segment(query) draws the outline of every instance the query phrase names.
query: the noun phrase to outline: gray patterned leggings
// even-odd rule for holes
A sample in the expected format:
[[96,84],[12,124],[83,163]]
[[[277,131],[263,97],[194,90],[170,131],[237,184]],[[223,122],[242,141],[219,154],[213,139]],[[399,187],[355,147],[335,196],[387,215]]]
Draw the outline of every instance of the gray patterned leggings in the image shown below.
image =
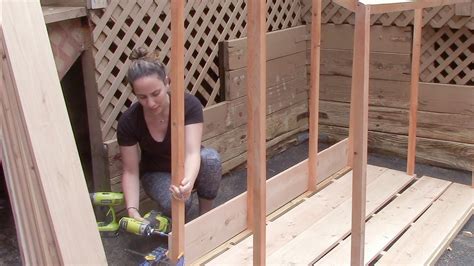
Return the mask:
[[[201,148],[201,160],[200,169],[193,188],[197,190],[198,197],[210,200],[212,200],[216,198],[222,176],[222,169],[220,157],[216,150],[208,148]],[[159,210],[166,216],[171,217],[171,206],[172,196],[169,190],[171,182],[171,173],[167,172],[146,172],[141,178],[141,182],[145,192],[152,199],[157,202]],[[186,212],[190,210],[192,203],[192,196],[185,202]]]

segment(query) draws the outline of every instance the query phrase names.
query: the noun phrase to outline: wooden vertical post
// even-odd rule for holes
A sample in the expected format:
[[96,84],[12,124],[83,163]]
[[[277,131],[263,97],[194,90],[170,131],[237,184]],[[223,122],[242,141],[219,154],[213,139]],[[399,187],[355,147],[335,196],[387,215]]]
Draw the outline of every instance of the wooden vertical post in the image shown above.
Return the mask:
[[104,148],[102,132],[100,126],[100,113],[97,93],[98,95],[98,89],[95,74],[95,67],[94,58],[92,50],[93,43],[90,25],[88,20],[88,24],[83,31],[85,42],[85,49],[81,56],[82,69],[86,99],[88,121],[91,153],[93,181],[93,191],[111,191],[109,172],[106,157],[107,156]]
[[264,0],[247,1],[248,7],[247,44],[248,48],[247,89],[248,113],[248,140],[247,149],[248,153],[247,164],[248,168],[247,172],[248,186],[248,226],[253,232],[253,261],[254,265],[265,265],[265,245],[266,237],[265,233],[266,217],[266,147],[265,143],[266,117],[266,27],[265,19],[266,13],[266,4]]
[[[172,185],[179,186],[184,176],[184,160],[185,156],[184,127],[184,1],[178,0],[171,0],[171,37],[172,41],[171,58],[171,86],[172,90],[171,95],[171,117],[172,161]],[[185,219],[184,206],[184,202],[176,199],[173,196],[172,203],[172,224],[171,251],[171,260],[175,265],[184,253],[184,225]]]
[[411,77],[410,102],[409,124],[408,135],[407,167],[407,175],[413,175],[415,168],[416,146],[416,139],[417,117],[418,97],[420,56],[421,50],[422,19],[423,9],[415,9],[414,14],[414,22],[413,43],[412,54]]
[[353,122],[353,171],[352,194],[352,227],[351,250],[351,265],[364,265],[364,259],[365,220],[366,204],[366,180],[367,158],[368,117],[369,85],[369,69],[370,37],[370,7],[359,2],[356,7],[355,18],[354,48],[353,63],[352,88],[351,105],[353,105],[353,112],[352,116]]
[[311,78],[309,111],[310,115],[309,120],[309,161],[308,165],[309,169],[308,191],[316,191],[317,183],[318,176],[317,172],[318,158],[318,129],[319,107],[320,73],[320,53],[321,31],[321,0],[313,0],[312,5],[311,39]]

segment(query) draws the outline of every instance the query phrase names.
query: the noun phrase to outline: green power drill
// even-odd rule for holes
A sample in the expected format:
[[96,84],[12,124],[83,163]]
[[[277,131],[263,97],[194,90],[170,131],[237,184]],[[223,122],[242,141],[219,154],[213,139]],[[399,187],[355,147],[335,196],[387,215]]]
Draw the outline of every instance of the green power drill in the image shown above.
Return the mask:
[[171,223],[169,218],[164,216],[159,212],[154,210],[144,215],[144,220],[142,221],[135,220],[134,218],[129,217],[125,217],[121,218],[119,224],[120,228],[130,233],[143,236],[160,235],[164,236],[168,236],[168,234],[171,230]]
[[98,229],[102,236],[116,236],[118,232],[119,226],[116,218],[116,214],[113,206],[121,205],[124,201],[123,193],[113,192],[98,192],[94,193],[90,193],[90,197],[93,205],[95,206],[99,206],[102,208],[106,208],[103,213],[106,213],[104,221],[97,221]]

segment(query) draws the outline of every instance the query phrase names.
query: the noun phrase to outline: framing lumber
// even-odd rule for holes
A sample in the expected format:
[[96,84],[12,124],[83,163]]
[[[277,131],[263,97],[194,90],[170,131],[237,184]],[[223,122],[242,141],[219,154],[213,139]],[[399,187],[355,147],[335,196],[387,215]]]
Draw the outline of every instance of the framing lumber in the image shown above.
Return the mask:
[[[3,1],[0,33],[2,60],[2,77],[0,89],[1,115],[1,133],[7,184],[14,214],[23,264],[32,265],[77,264],[107,264],[106,258],[99,235],[74,139],[52,53],[44,20],[39,1]],[[18,24],[18,18],[28,18]],[[47,140],[55,140],[53,145]]]
[[312,0],[312,17],[313,15],[311,26],[311,48],[310,77],[311,75],[310,86],[309,121],[309,162],[308,191],[316,191],[316,187],[318,176],[317,170],[318,154],[318,142],[319,136],[318,132],[319,104],[320,78],[320,61],[321,53],[320,49],[321,43],[321,0]]
[[355,19],[353,71],[353,77],[351,97],[351,121],[352,145],[353,157],[352,161],[353,173],[352,200],[352,231],[351,254],[351,265],[362,265],[364,258],[364,248],[366,201],[366,179],[367,157],[368,122],[369,76],[370,34],[370,7],[358,3]]
[[47,24],[61,21],[75,18],[86,17],[87,15],[87,11],[85,7],[77,7],[55,6],[42,6],[42,10],[45,22]]
[[414,13],[413,46],[411,74],[410,99],[409,127],[408,132],[408,140],[407,163],[407,174],[411,175],[414,174],[415,168],[416,146],[416,141],[417,119],[419,87],[420,65],[421,46],[422,28],[422,23],[423,9],[415,9]]
[[468,186],[455,183],[453,183],[439,199],[433,203],[433,204],[395,244],[391,247],[388,250],[376,264],[381,265],[405,264],[422,265],[433,265],[456,234],[473,214],[474,198],[474,190]]
[[[447,189],[451,182],[424,176],[417,182],[386,206],[366,223],[366,231],[365,254],[364,265],[368,265],[381,252],[410,226],[412,222],[416,219]],[[321,265],[349,265],[350,241],[350,236],[320,260],[317,263]]]
[[[317,192],[317,196],[312,196],[307,198],[301,203],[267,225],[267,233],[268,237],[266,247],[268,257],[281,248],[295,237],[320,220],[333,210],[350,198],[351,185],[352,181],[352,170],[337,179],[330,185]],[[248,237],[206,264],[207,265],[222,265],[226,264],[239,265],[249,265],[252,261],[252,253],[250,247],[252,247],[252,236]],[[382,167],[370,166],[368,169],[368,184],[375,182],[387,169]]]
[[265,249],[266,235],[266,225],[265,220],[266,214],[266,148],[265,144],[266,134],[266,59],[267,52],[266,41],[266,5],[264,0],[257,1],[248,1],[248,8],[247,43],[248,50],[247,57],[247,94],[248,104],[247,108],[248,112],[247,173],[247,188],[248,194],[247,221],[247,225],[254,235],[254,257],[254,265],[265,265],[266,257]]
[[391,12],[396,12],[415,9],[419,9],[454,4],[468,2],[472,0],[358,0],[334,0],[334,2],[354,12],[356,11],[357,7],[357,2],[366,6],[370,7],[372,14],[386,13]]
[[[172,165],[171,169],[172,179],[172,185],[179,186],[184,176],[185,149],[184,108],[184,1],[176,0],[171,0],[171,36],[172,40],[171,63],[171,82],[172,86],[171,101],[171,130],[172,152]],[[172,197],[172,229],[173,233],[170,238],[171,242],[170,244],[171,248],[170,258],[173,264],[176,264],[181,257],[184,256],[184,248],[185,234],[184,227],[185,221],[184,202]]]
[[[188,263],[191,263],[208,252],[209,252],[229,239],[245,230],[247,227],[246,219],[247,209],[247,196],[248,192],[245,192],[235,198],[203,215],[185,225],[186,235],[185,253]],[[266,215],[271,213],[303,193],[307,190],[308,170],[307,159],[266,181],[268,189],[267,208]],[[347,139],[345,139],[319,153],[319,159],[318,171],[320,178],[317,182],[324,182],[328,178],[346,166],[347,150]]]
[[[320,258],[351,232],[351,220],[348,214],[350,212],[353,200],[353,198],[347,200],[311,226],[268,257],[268,265],[311,265]],[[402,172],[389,169],[369,185],[367,201],[367,208],[364,214],[364,220],[390,200],[396,193],[402,189],[412,181],[415,176],[409,176]]]

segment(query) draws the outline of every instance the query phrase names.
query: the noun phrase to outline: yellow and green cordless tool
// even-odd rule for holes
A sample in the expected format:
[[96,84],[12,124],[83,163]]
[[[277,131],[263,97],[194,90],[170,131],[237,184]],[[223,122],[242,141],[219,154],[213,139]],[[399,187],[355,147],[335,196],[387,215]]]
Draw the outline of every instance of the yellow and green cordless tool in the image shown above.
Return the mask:
[[96,192],[94,193],[90,193],[90,197],[93,205],[101,207],[100,211],[105,214],[104,220],[97,222],[98,228],[102,236],[115,236],[118,234],[119,224],[116,218],[116,214],[113,206],[121,205],[124,201],[123,193],[113,192]]

